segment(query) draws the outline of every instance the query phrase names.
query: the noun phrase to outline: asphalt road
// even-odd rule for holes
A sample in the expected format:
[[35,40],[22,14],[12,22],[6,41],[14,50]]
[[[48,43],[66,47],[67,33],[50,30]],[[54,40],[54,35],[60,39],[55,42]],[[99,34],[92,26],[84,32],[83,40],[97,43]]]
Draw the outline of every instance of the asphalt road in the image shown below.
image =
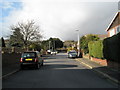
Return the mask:
[[103,77],[100,76],[96,73],[86,67],[82,65],[77,61],[74,59],[69,59],[67,58],[67,54],[62,53],[58,53],[60,54],[54,55],[52,56],[47,58],[44,62],[44,66],[40,67],[40,69],[37,69],[27,68],[24,70],[20,70],[19,72],[15,73],[14,74],[3,79],[2,85],[3,87],[1,88],[117,88],[117,85],[107,80]]

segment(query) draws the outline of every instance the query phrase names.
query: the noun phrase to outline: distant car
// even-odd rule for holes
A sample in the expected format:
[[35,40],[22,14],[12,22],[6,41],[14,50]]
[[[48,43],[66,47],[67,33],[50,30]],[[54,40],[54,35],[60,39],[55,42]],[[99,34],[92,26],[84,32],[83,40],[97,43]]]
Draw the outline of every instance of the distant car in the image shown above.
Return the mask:
[[50,54],[51,54],[51,50],[47,50],[47,53]]
[[31,66],[34,66],[35,68],[39,68],[41,64],[42,67],[43,65],[43,60],[39,52],[37,51],[30,51],[22,53],[20,61],[21,65],[21,69],[25,68],[23,67],[29,65]]
[[68,52],[68,58],[76,58],[77,57],[77,53],[74,49],[72,52],[72,50]]
[[59,52],[55,51],[51,51],[52,56],[54,54],[55,55]]

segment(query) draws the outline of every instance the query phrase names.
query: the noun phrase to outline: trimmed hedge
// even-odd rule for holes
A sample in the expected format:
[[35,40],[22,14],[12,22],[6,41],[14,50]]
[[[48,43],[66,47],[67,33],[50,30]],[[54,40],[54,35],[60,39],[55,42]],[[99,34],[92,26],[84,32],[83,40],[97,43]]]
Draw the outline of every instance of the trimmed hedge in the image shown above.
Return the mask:
[[104,58],[108,60],[108,61],[112,61],[115,62],[120,63],[120,33],[118,33],[118,34],[111,37],[107,38],[102,41],[103,40],[96,41],[92,41],[88,43],[89,53],[89,55],[96,58],[100,58],[103,59]]
[[92,41],[88,43],[89,53],[90,56],[97,58],[103,59],[103,41],[101,40],[97,41]]
[[114,61],[120,63],[120,33],[118,33],[118,34],[108,38],[104,39],[103,44],[104,45],[103,52],[104,56],[107,60]]

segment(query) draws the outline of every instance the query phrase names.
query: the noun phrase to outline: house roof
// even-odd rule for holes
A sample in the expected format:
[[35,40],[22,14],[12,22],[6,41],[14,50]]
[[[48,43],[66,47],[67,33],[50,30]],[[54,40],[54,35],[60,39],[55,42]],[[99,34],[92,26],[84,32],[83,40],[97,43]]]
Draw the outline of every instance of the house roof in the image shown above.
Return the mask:
[[113,23],[113,22],[116,18],[120,12],[120,11],[116,13],[112,20],[108,26],[106,30],[107,32],[110,28],[110,27]]
[[98,34],[98,37],[101,39],[103,39],[107,37],[109,35],[105,34]]

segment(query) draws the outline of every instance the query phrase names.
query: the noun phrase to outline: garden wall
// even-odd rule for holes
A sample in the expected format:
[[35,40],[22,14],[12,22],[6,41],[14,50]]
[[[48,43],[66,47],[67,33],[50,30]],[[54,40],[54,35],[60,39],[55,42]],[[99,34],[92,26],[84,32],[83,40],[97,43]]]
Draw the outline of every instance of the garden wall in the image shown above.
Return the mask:
[[11,72],[20,68],[20,61],[19,63],[20,59],[21,53],[2,53],[2,75],[5,75]]

